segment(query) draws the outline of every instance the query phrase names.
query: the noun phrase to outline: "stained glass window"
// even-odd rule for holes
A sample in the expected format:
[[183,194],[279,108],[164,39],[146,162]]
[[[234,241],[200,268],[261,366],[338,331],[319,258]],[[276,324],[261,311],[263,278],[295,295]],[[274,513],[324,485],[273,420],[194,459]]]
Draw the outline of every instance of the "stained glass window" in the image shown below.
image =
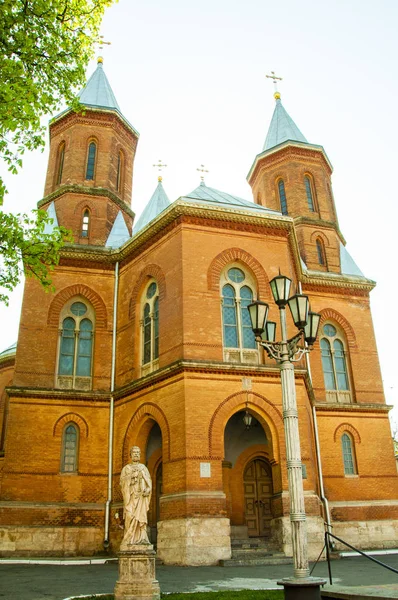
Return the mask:
[[71,424],[66,427],[64,431],[62,452],[61,469],[64,472],[77,472],[77,459],[78,435],[76,427]]
[[356,470],[355,465],[353,453],[353,446],[351,438],[347,433],[344,433],[341,439],[343,456],[344,468],[344,473],[347,475],[351,475],[356,474]]
[[222,310],[223,314],[224,336],[224,343],[226,347],[233,348],[237,348],[238,346],[237,321],[235,291],[231,285],[227,284],[223,288],[223,303]]
[[158,287],[156,281],[151,281],[146,289],[144,293],[145,303],[142,310],[142,365],[149,365],[152,370],[157,367],[157,363],[151,365],[155,361],[159,358],[159,304]]
[[308,176],[305,176],[304,179],[305,186],[307,198],[307,201],[308,207],[310,211],[314,211],[315,210],[314,206],[314,202],[312,190],[312,187],[310,179]]
[[241,316],[242,338],[242,344],[244,348],[256,348],[256,343],[253,331],[251,326],[251,322],[249,312],[247,307],[253,300],[253,294],[251,290],[248,286],[245,286],[240,289],[241,303]]
[[65,151],[65,143],[61,143],[58,154],[58,162],[57,181],[57,185],[61,184],[63,170]]
[[322,363],[325,385],[326,390],[349,391],[350,387],[344,346],[342,341],[336,337],[338,334],[337,329],[332,324],[326,323],[322,329],[323,335],[328,337],[322,337],[320,341]]
[[283,215],[287,215],[288,213],[287,200],[285,190],[284,182],[281,178],[278,182],[279,197],[280,201],[281,211]]
[[89,225],[90,215],[89,210],[85,210],[83,216],[82,225],[81,236],[84,237],[88,237]]
[[88,180],[93,180],[94,178],[95,165],[96,153],[96,143],[92,141],[89,145],[87,163],[86,171],[86,175],[85,179]]
[[73,318],[69,317],[63,320],[62,329],[59,362],[59,375],[73,375],[74,365],[75,336],[75,322]]
[[78,340],[77,357],[77,362],[76,375],[78,376],[91,377],[92,342],[92,322],[88,319],[83,319],[80,323],[80,328]]
[[326,263],[325,259],[325,255],[323,246],[322,242],[318,239],[316,241],[316,245],[318,261],[319,265],[325,265]]

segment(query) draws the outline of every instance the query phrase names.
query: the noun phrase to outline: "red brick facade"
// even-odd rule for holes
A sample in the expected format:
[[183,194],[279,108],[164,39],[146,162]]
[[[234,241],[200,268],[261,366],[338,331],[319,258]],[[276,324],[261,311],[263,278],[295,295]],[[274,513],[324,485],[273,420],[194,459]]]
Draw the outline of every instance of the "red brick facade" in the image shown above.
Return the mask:
[[[310,356],[311,378],[303,361],[296,365],[296,382],[307,516],[318,523],[325,517],[320,492],[312,407],[317,416],[325,491],[335,522],[391,521],[397,518],[398,481],[369,306],[370,281],[341,274],[339,247],[341,239],[330,184],[331,168],[321,148],[287,145],[258,160],[250,176],[255,202],[280,211],[276,182],[283,177],[288,201],[288,216],[220,208],[208,212],[205,206],[178,203],[155,219],[151,227],[139,233],[120,251],[103,248],[119,210],[131,232],[133,214],[130,208],[133,164],[137,137],[116,113],[88,110],[83,114],[66,113],[50,125],[51,148],[44,198],[40,204],[46,208],[53,200],[59,224],[72,228],[76,244],[65,248],[53,280],[57,292],[46,295],[32,279],[26,282],[14,372],[11,360],[0,362],[0,427],[6,417],[0,459],[0,531],[20,536],[21,546],[6,545],[0,553],[35,552],[22,541],[29,528],[71,533],[68,528],[80,529],[79,553],[89,554],[102,551],[107,490],[110,405],[114,402],[113,486],[110,508],[110,546],[115,549],[120,538],[121,497],[118,479],[131,445],[139,445],[153,479],[154,490],[149,525],[193,519],[229,519],[232,527],[246,526],[244,475],[250,462],[259,458],[272,469],[271,514],[274,540],[284,548],[290,543],[281,537],[281,523],[289,514],[286,456],[278,366],[260,351],[231,362],[223,338],[220,280],[231,265],[240,268],[250,280],[256,296],[270,303],[270,320],[278,320],[277,309],[270,297],[269,282],[281,270],[310,296],[312,310],[322,313],[322,324],[333,324],[344,346],[349,390],[339,395],[326,391],[319,340]],[[59,370],[64,313],[73,301],[84,303],[93,322],[92,369],[87,377],[64,383]],[[143,309],[149,282],[156,282],[159,308],[159,353],[147,366],[143,365]],[[234,447],[225,432],[232,416],[248,409],[254,417],[258,440],[252,443],[239,431],[240,447]],[[64,469],[65,435],[71,423],[79,438],[75,444],[76,466],[69,472]],[[112,349],[116,263],[118,267],[115,390],[111,393]],[[50,547],[42,539],[37,554],[75,554],[78,546],[59,542]],[[355,474],[346,474],[341,446],[344,433],[351,439]],[[97,141],[95,179],[84,179],[89,140]],[[307,173],[313,179],[315,210],[309,212],[303,178]],[[123,185],[117,191],[117,159],[120,149],[124,150]],[[57,183],[60,144],[66,144],[61,182]],[[89,234],[81,236],[84,210],[90,211]],[[323,240],[327,264],[319,264],[317,239]],[[251,377],[252,391],[242,391],[242,377]],[[209,465],[210,476],[202,476],[201,464]],[[364,545],[390,545],[375,538]],[[288,321],[289,332],[293,334],[295,325]],[[300,255],[309,269],[303,270]]]

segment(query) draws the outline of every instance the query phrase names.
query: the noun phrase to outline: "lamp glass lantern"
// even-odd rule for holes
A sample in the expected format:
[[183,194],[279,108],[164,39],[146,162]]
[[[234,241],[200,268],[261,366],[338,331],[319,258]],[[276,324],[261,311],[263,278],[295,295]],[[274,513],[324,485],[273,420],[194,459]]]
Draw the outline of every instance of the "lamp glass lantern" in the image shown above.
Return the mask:
[[288,300],[289,307],[292,315],[293,320],[297,328],[302,329],[306,326],[308,319],[309,303],[308,296],[301,294],[296,294]]
[[264,332],[261,335],[262,341],[273,342],[275,341],[276,335],[276,326],[277,326],[276,322],[268,321],[267,320],[266,325]]
[[321,316],[320,314],[309,310],[307,324],[304,329],[304,336],[305,340],[310,347],[312,347],[317,337]]
[[247,306],[251,321],[252,330],[256,336],[260,336],[264,331],[266,326],[266,322],[269,308],[268,304],[261,301],[255,301]]
[[278,275],[270,281],[270,285],[273,296],[276,304],[281,307],[285,306],[289,298],[290,288],[292,281],[291,279],[287,277],[282,275]]

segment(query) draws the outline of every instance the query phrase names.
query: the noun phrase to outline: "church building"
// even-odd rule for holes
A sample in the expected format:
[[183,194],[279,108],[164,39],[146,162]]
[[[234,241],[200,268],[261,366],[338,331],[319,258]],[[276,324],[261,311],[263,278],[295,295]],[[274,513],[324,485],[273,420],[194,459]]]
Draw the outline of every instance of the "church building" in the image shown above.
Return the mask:
[[[253,193],[253,202],[207,186],[204,179],[196,189],[170,202],[161,179],[140,218],[135,220],[132,182],[138,132],[122,113],[100,61],[79,97],[85,111],[67,109],[49,122],[50,151],[43,199],[37,205],[50,213],[54,223],[72,230],[74,241],[65,245],[53,274],[54,294],[45,293],[35,279],[26,279],[18,342],[0,353],[0,555],[79,556],[117,551],[122,537],[123,509],[119,480],[131,447],[138,445],[154,485],[148,516],[151,538],[163,563],[184,565],[213,564],[229,560],[236,543],[255,540],[271,553],[292,556],[288,485],[280,371],[278,365],[255,341],[246,307],[257,298],[270,304],[269,320],[279,321],[269,282],[280,273],[291,278],[294,289],[308,295],[312,310],[321,314],[319,334],[312,353],[294,364],[310,559],[321,552],[325,527],[358,548],[393,548],[398,538],[398,478],[368,298],[375,284],[362,273],[348,253],[339,226],[331,184],[332,166],[323,146],[309,142],[286,111],[278,94],[263,148],[254,159],[247,178]],[[297,332],[289,315],[289,336]]]

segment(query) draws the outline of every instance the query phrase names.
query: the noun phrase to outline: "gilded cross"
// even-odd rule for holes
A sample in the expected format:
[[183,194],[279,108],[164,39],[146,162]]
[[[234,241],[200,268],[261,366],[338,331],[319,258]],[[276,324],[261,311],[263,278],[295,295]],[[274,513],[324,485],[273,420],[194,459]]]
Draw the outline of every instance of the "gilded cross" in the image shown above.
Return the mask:
[[[159,172],[160,174],[163,168],[167,167],[167,165],[162,163],[161,159],[159,159],[158,164],[153,164],[153,167],[157,167]],[[159,173],[158,180],[158,182],[162,182],[162,177]]]
[[205,169],[203,164],[201,164],[199,169],[198,167],[196,170],[202,173],[204,173],[201,176],[201,181],[204,182],[204,174],[210,172],[206,169]]
[[278,93],[277,84],[277,80],[282,81],[282,78],[278,76],[276,76],[274,70],[273,72],[272,70],[270,75],[266,75],[266,78],[271,78],[273,81],[274,85],[275,93]]
[[98,41],[96,42],[99,46],[99,49],[102,50],[104,45],[111,45],[111,42],[105,41],[103,35],[100,35]]

